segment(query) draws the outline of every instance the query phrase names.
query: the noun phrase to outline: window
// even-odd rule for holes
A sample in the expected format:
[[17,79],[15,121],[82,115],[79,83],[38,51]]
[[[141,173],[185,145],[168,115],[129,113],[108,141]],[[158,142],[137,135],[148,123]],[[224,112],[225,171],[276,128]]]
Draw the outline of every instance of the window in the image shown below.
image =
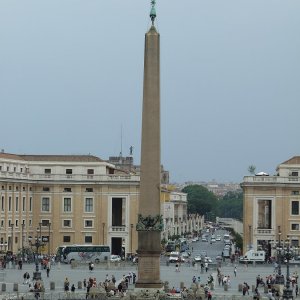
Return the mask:
[[299,224],[291,224],[291,230],[299,230]]
[[64,190],[64,192],[72,192],[72,189],[68,187],[65,187]]
[[2,196],[1,199],[1,211],[4,211],[4,196]]
[[16,191],[20,190],[19,189],[17,185],[16,187]]
[[4,190],[4,186],[2,186],[2,190]]
[[29,200],[29,211],[32,211],[32,197],[30,197]]
[[84,225],[84,227],[93,227],[93,220],[85,220]]
[[93,212],[93,198],[85,198],[85,212]]
[[15,237],[15,242],[17,245],[18,241],[18,237]]
[[291,194],[294,195],[299,195],[299,191],[292,191]]
[[22,173],[23,172],[23,168],[20,168],[20,172]]
[[9,171],[9,167],[7,165],[7,171]]
[[50,188],[49,187],[43,187],[42,191],[43,190],[44,191],[48,191],[46,192],[50,191]]
[[18,227],[19,225],[18,220],[15,220],[15,226]]
[[49,227],[50,221],[45,219],[43,219],[41,220],[42,226],[47,227]]
[[16,172],[16,167],[14,167],[14,172]]
[[4,227],[4,220],[1,220],[1,227]]
[[71,220],[69,220],[65,219],[64,221],[63,219],[63,227],[70,227],[68,228],[72,227],[71,222]]
[[23,187],[23,191],[26,191],[26,189],[27,188]]
[[50,198],[48,197],[43,197],[42,200],[41,211],[45,212],[49,212],[50,210]]
[[44,169],[44,174],[51,174],[51,169]]
[[12,209],[12,198],[13,197],[9,196],[8,203],[8,211],[11,211]]
[[29,187],[29,191],[32,191],[32,187]]
[[26,197],[23,197],[22,200],[22,211],[24,212],[26,209]]
[[87,174],[90,175],[94,175],[94,169],[87,169]]
[[297,178],[298,174],[298,171],[292,171],[291,174],[291,176],[296,176]]
[[92,243],[92,236],[85,236],[85,243]]
[[19,209],[19,197],[16,197],[15,202],[15,211],[17,212]]
[[69,236],[63,236],[63,241],[64,243],[68,243],[71,242],[71,237]]
[[93,188],[86,188],[86,192],[93,192]]
[[71,198],[64,198],[63,205],[63,211],[66,212],[71,212]]
[[13,187],[9,186],[9,190],[12,190],[12,188]]
[[32,225],[32,220],[30,218],[29,223],[30,228]]
[[71,175],[72,173],[72,169],[66,169],[66,174]]
[[291,214],[294,215],[299,215],[299,201],[292,201]]

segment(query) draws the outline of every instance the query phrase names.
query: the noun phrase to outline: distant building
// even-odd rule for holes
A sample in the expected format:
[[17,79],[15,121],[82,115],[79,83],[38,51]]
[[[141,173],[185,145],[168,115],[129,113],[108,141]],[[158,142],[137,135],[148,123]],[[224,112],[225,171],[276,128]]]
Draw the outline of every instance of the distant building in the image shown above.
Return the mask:
[[266,173],[258,173],[257,176],[245,176],[241,186],[244,192],[244,211],[243,215],[244,231],[244,252],[251,248],[256,249],[264,249],[269,256],[273,255],[276,241],[290,239],[291,244],[295,247],[299,248],[300,232],[300,156],[296,156],[280,164],[277,168],[277,176],[270,176]]

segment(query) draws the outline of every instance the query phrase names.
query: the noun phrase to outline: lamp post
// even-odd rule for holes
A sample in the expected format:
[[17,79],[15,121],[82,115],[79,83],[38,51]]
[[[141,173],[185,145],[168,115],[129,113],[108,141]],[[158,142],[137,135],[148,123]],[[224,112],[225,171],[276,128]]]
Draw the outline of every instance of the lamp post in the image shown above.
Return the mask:
[[51,241],[50,236],[50,232],[51,224],[49,221],[48,226],[48,255],[50,258],[50,239]]
[[102,226],[102,243],[104,246],[104,232],[105,224],[103,221]]
[[251,232],[252,226],[250,225],[248,225],[249,229],[249,250],[253,249],[252,248]]
[[287,246],[286,253],[285,252],[285,257],[287,261],[286,281],[285,290],[284,288],[283,295],[283,299],[293,299],[293,291],[290,285],[290,277],[289,266],[289,262],[292,257],[292,255],[290,247],[290,242],[288,237],[286,241]]
[[36,280],[40,280],[41,278],[41,272],[39,270],[39,258],[38,260],[39,249],[42,244],[42,243],[41,239],[37,236],[35,238],[35,242],[32,241],[32,237],[31,236],[27,238],[31,247],[36,247],[35,264],[35,271],[33,273],[33,279]]
[[11,248],[10,250],[13,254],[13,242],[14,238],[13,233],[14,224],[12,223],[10,224],[11,230],[11,241],[10,246]]
[[24,263],[24,228],[25,226],[24,221],[21,225],[22,231],[22,240],[21,238],[22,246],[22,260]]
[[275,280],[276,284],[284,284],[284,277],[282,273],[281,272],[281,260],[282,262],[281,253],[282,250],[281,245],[281,235],[280,226],[278,226],[278,231],[279,241],[277,251],[277,257],[278,269],[278,273],[276,274],[276,278]]
[[133,231],[133,224],[131,224],[131,239],[130,237],[131,245],[131,257],[133,254],[133,239],[132,241],[133,233],[132,235]]
[[40,248],[42,241],[42,229],[41,231],[42,224],[43,223],[39,222],[39,229],[38,227],[39,231],[39,247],[38,247],[40,250],[39,252],[37,248],[37,251],[39,255],[40,256],[41,256],[41,248]]

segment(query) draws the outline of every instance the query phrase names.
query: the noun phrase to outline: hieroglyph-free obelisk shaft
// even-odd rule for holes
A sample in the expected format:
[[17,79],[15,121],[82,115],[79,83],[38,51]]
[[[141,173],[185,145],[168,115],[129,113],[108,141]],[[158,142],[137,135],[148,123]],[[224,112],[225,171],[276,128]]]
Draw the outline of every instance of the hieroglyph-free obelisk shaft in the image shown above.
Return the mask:
[[141,158],[140,198],[139,203],[139,216],[137,225],[138,237],[138,254],[139,258],[138,269],[138,280],[136,284],[136,288],[161,288],[162,284],[160,277],[161,232],[162,228],[162,220],[160,212],[160,115],[160,54],[159,35],[152,21],[152,25],[145,37],[144,72],[143,106],[142,121],[142,135]]

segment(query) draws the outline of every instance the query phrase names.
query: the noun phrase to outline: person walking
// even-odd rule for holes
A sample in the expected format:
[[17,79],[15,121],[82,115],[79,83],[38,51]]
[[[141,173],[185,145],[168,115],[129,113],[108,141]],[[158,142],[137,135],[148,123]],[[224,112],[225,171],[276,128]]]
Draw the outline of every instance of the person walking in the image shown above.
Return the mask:
[[175,270],[177,272],[179,272],[179,265],[180,264],[176,263]]
[[237,267],[235,265],[234,270],[234,275],[236,278],[237,272]]

